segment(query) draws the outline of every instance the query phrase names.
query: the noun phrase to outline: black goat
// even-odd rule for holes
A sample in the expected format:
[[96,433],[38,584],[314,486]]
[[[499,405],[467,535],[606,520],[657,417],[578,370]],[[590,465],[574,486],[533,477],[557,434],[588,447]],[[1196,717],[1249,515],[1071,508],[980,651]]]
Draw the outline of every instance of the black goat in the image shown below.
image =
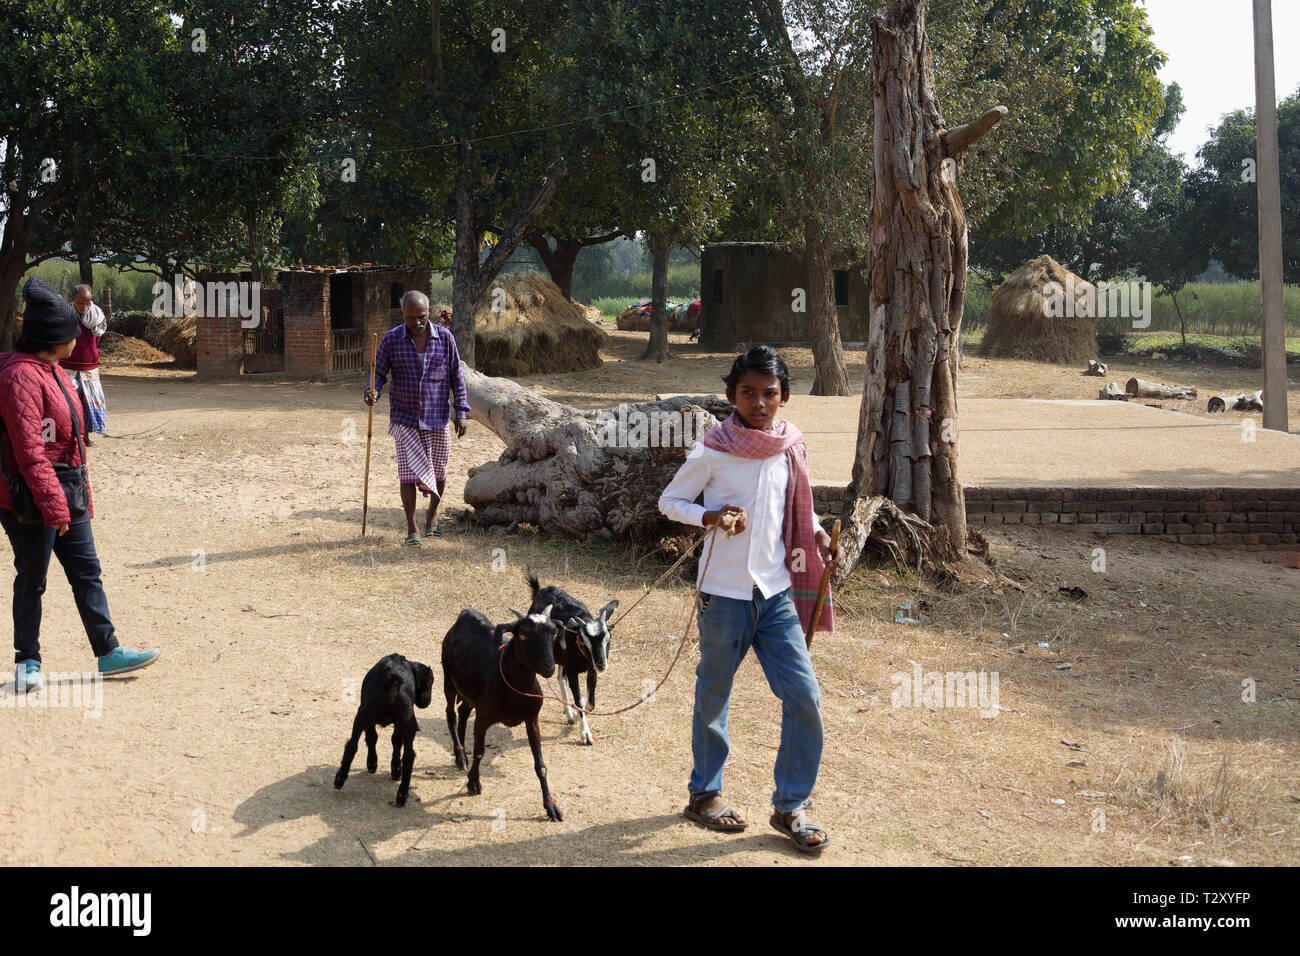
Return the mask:
[[[530,613],[538,613],[543,606],[550,606],[549,615],[559,629],[554,644],[553,655],[560,674],[558,682],[568,724],[580,719],[580,742],[585,745],[593,745],[594,739],[586,720],[586,710],[595,707],[597,675],[606,669],[610,642],[610,635],[607,622],[619,605],[618,600],[611,600],[594,617],[587,606],[556,585],[542,588],[535,573],[529,572],[527,579],[533,593]],[[585,701],[579,691],[579,675],[586,673],[587,695]],[[566,680],[577,708],[570,706],[565,689]]]
[[401,807],[406,803],[415,755],[413,743],[419,728],[414,712],[415,707],[426,708],[430,705],[434,678],[432,669],[421,663],[408,660],[400,654],[390,654],[375,664],[363,679],[360,703],[334,784],[335,789],[342,789],[357,750],[359,738],[364,730],[367,747],[367,772],[374,774],[377,769],[376,726],[394,725],[392,740],[393,750],[390,768],[392,779],[401,781],[396,796],[396,806]]
[[[512,727],[524,722],[548,819],[562,821],[562,814],[548,787],[546,767],[541,756],[539,714],[542,704],[541,693],[538,675],[548,678],[555,672],[552,644],[557,630],[547,608],[540,613],[525,615],[513,610],[518,619],[512,623],[494,626],[487,617],[475,610],[464,609],[443,639],[441,658],[447,707],[446,712],[457,768],[468,771],[468,791],[472,795],[482,794],[479,769],[485,750],[486,730],[496,722]],[[467,762],[464,745],[469,713],[475,712],[473,762]],[[509,641],[500,641],[504,634],[512,635]]]

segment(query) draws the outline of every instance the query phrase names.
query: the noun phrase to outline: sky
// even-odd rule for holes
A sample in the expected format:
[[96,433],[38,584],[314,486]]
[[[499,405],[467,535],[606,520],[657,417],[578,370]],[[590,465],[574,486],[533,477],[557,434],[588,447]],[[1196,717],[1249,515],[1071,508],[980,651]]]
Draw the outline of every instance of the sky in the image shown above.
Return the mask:
[[[1195,152],[1209,137],[1208,131],[1226,113],[1255,106],[1252,1],[1248,0],[1142,0],[1153,28],[1155,46],[1167,55],[1167,62],[1158,75],[1162,83],[1178,82],[1186,110],[1179,125],[1167,141],[1172,152],[1182,153],[1187,164],[1195,165]],[[1300,37],[1300,0],[1273,0],[1274,76],[1279,101],[1300,89],[1300,59],[1293,46]]]

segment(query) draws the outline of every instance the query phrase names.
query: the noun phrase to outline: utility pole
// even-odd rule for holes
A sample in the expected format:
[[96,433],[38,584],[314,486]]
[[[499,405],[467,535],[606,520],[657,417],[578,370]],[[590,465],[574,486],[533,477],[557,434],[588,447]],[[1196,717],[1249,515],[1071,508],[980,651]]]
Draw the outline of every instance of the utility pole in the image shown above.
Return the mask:
[[1278,141],[1271,13],[1271,0],[1253,0],[1257,151],[1256,159],[1259,241],[1259,268],[1261,292],[1261,326],[1263,413],[1263,427],[1288,432],[1287,385],[1283,288],[1282,232]]

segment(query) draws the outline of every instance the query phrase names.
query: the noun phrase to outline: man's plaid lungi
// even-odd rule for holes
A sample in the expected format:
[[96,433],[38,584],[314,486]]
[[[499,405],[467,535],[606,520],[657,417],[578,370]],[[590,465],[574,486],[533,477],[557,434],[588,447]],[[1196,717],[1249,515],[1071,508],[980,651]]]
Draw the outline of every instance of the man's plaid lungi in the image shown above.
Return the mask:
[[450,452],[449,428],[437,430],[421,430],[391,422],[389,432],[395,440],[400,484],[423,484],[436,494],[438,482],[445,481]]

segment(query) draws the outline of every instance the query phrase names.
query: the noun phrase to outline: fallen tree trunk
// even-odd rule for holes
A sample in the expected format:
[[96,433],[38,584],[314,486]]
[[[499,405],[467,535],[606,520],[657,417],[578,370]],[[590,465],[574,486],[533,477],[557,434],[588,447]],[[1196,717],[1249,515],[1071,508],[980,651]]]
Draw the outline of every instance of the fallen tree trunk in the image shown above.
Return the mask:
[[1212,413],[1221,412],[1226,410],[1243,411],[1263,411],[1262,390],[1251,394],[1242,393],[1235,396],[1213,396],[1208,400],[1207,410]]
[[1086,376],[1090,376],[1105,377],[1108,369],[1107,365],[1096,360],[1090,360],[1088,367],[1082,374]]
[[663,400],[584,411],[553,402],[511,381],[484,375],[462,364],[472,419],[484,425],[507,444],[499,459],[471,469],[463,496],[481,522],[493,525],[532,524],[547,532],[582,538],[593,535],[650,542],[681,534],[682,527],[663,516],[657,509],[658,498],[676,472],[693,441],[732,412],[726,401],[712,396],[677,396]]
[[1177,399],[1193,399],[1197,397],[1196,387],[1172,386],[1135,378],[1129,379],[1126,385],[1127,394],[1139,397],[1150,398]]
[[1128,396],[1116,381],[1112,381],[1099,391],[1099,400],[1109,400],[1128,401]]

